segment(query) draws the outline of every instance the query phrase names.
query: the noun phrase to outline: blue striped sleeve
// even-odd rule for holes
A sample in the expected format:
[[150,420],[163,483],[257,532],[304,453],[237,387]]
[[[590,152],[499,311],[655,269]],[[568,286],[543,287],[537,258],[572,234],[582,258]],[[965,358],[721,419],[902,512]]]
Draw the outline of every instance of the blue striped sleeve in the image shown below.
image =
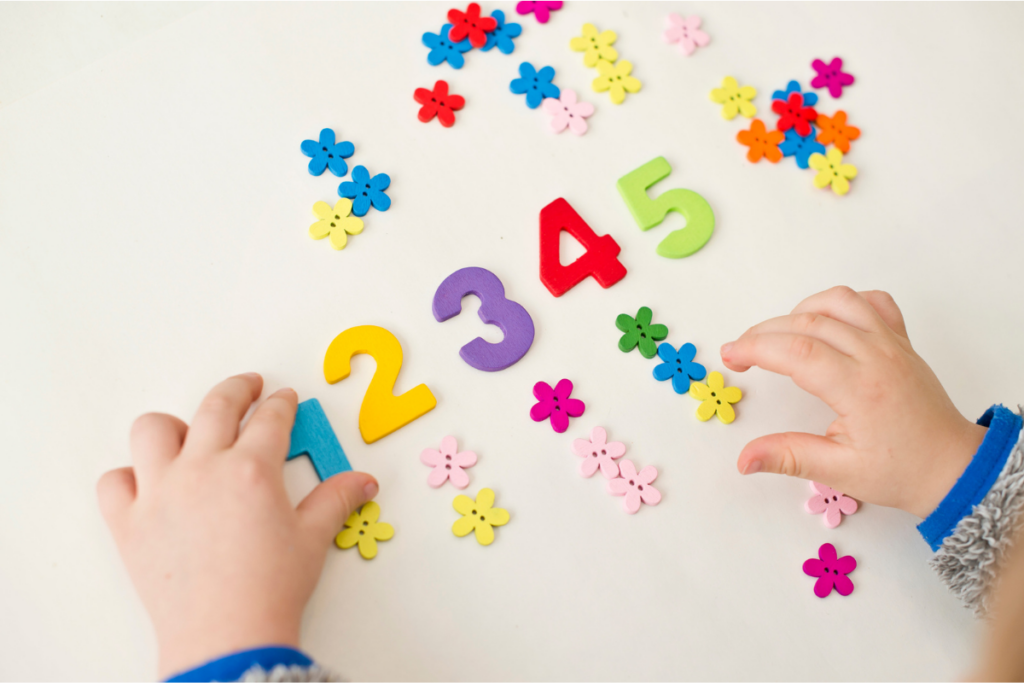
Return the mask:
[[975,505],[979,504],[990,490],[1002,471],[1022,429],[1022,417],[1001,405],[994,405],[978,420],[978,424],[989,429],[973,459],[950,491],[934,511],[917,528],[933,551],[937,551],[945,539],[953,533],[958,523],[965,517],[971,514]]

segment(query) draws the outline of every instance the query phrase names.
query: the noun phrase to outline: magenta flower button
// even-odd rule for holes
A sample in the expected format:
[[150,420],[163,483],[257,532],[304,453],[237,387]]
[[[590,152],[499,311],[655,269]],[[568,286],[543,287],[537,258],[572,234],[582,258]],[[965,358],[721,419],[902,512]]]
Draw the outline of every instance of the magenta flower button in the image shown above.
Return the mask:
[[838,557],[835,547],[828,542],[820,546],[817,559],[812,558],[805,561],[803,565],[804,574],[817,578],[814,588],[814,594],[820,598],[825,598],[832,592],[833,588],[842,596],[848,596],[854,591],[854,585],[847,575],[856,569],[857,564],[855,559],[851,556]]
[[568,429],[569,417],[581,417],[586,409],[583,401],[570,398],[574,386],[569,379],[561,379],[554,388],[542,381],[535,384],[532,392],[539,401],[530,409],[530,416],[535,422],[540,422],[550,418],[551,425],[555,432],[563,433]]

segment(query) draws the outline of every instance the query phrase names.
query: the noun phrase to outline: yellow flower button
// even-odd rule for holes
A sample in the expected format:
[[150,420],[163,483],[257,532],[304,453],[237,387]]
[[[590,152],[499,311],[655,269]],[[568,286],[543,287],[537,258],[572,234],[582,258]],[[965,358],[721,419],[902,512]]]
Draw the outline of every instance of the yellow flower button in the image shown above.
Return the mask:
[[597,28],[592,23],[585,23],[582,28],[582,36],[578,36],[571,39],[570,44],[571,49],[578,52],[584,52],[584,66],[594,68],[599,60],[604,60],[613,63],[618,59],[617,50],[611,45],[617,40],[617,35],[614,31],[608,30],[599,33]]
[[505,510],[500,508],[494,508],[495,494],[491,489],[485,488],[480,490],[475,501],[467,496],[459,495],[453,500],[453,508],[463,516],[453,524],[452,531],[457,537],[463,537],[475,530],[477,541],[482,545],[490,545],[494,539],[493,527],[505,525],[510,519],[509,513]]
[[830,149],[825,156],[819,153],[812,154],[808,162],[810,167],[819,171],[814,180],[814,185],[820,189],[831,185],[832,191],[838,195],[845,195],[850,189],[849,179],[855,178],[858,171],[854,164],[843,164],[843,153],[837,149]]
[[350,215],[353,203],[347,198],[341,198],[332,209],[325,201],[316,202],[313,207],[313,213],[321,219],[309,227],[309,234],[314,239],[319,240],[329,235],[332,247],[338,251],[346,246],[348,233],[354,235],[362,232],[364,225],[361,219]]
[[636,78],[631,76],[632,64],[628,61],[624,60],[614,63],[601,59],[595,64],[600,75],[592,81],[592,88],[594,92],[602,92],[609,91],[611,100],[615,104],[620,104],[624,101],[626,92],[635,93],[641,89],[642,83]]
[[724,387],[724,378],[721,373],[713,371],[708,374],[707,384],[695,381],[691,383],[689,391],[690,395],[702,401],[697,410],[697,417],[702,421],[706,421],[716,414],[721,422],[728,424],[735,420],[735,412],[731,404],[737,403],[742,397],[742,393],[737,387]]
[[732,120],[738,113],[747,118],[752,118],[756,113],[757,109],[751,102],[758,92],[751,86],[740,87],[735,78],[728,76],[723,79],[721,88],[713,89],[710,94],[710,98],[713,102],[722,104],[721,116],[727,120]]
[[345,523],[345,528],[336,536],[335,543],[340,549],[348,549],[358,544],[359,552],[364,559],[373,559],[377,553],[377,541],[386,541],[392,538],[394,534],[394,529],[390,524],[378,522],[380,514],[380,507],[375,501],[369,501],[359,510],[352,513]]

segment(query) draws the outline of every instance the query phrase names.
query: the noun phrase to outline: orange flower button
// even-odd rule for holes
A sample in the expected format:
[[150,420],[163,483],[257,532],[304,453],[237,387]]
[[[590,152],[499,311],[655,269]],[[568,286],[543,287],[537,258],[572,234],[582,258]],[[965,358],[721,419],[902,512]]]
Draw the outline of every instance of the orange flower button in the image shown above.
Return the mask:
[[847,114],[841,110],[836,112],[834,116],[829,117],[819,113],[815,122],[821,130],[817,138],[818,142],[826,145],[830,143],[845,154],[849,152],[850,146],[850,141],[859,138],[860,134],[859,128],[847,125]]
[[776,130],[767,131],[763,122],[759,119],[754,119],[751,123],[750,129],[741,131],[737,135],[737,141],[744,145],[750,147],[746,158],[753,163],[758,163],[763,157],[775,164],[784,156],[778,146],[785,138],[785,133]]

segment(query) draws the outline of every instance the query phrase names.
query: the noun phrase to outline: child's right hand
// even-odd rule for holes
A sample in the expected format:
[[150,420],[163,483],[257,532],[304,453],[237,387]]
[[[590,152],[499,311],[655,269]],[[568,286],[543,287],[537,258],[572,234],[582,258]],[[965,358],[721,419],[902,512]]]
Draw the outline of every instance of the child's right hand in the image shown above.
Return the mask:
[[741,452],[737,465],[741,473],[773,472],[820,482],[866,502],[899,508],[925,518],[939,505],[968,465],[987,431],[959,414],[933,372],[911,347],[901,312],[890,295],[881,291],[858,292],[846,287],[836,287],[805,299],[787,316],[770,319],[747,330],[739,339],[721,348],[722,360],[729,369],[742,373],[753,366],[790,376],[797,385],[826,402],[838,415],[823,436],[794,432],[763,436],[749,443]]

